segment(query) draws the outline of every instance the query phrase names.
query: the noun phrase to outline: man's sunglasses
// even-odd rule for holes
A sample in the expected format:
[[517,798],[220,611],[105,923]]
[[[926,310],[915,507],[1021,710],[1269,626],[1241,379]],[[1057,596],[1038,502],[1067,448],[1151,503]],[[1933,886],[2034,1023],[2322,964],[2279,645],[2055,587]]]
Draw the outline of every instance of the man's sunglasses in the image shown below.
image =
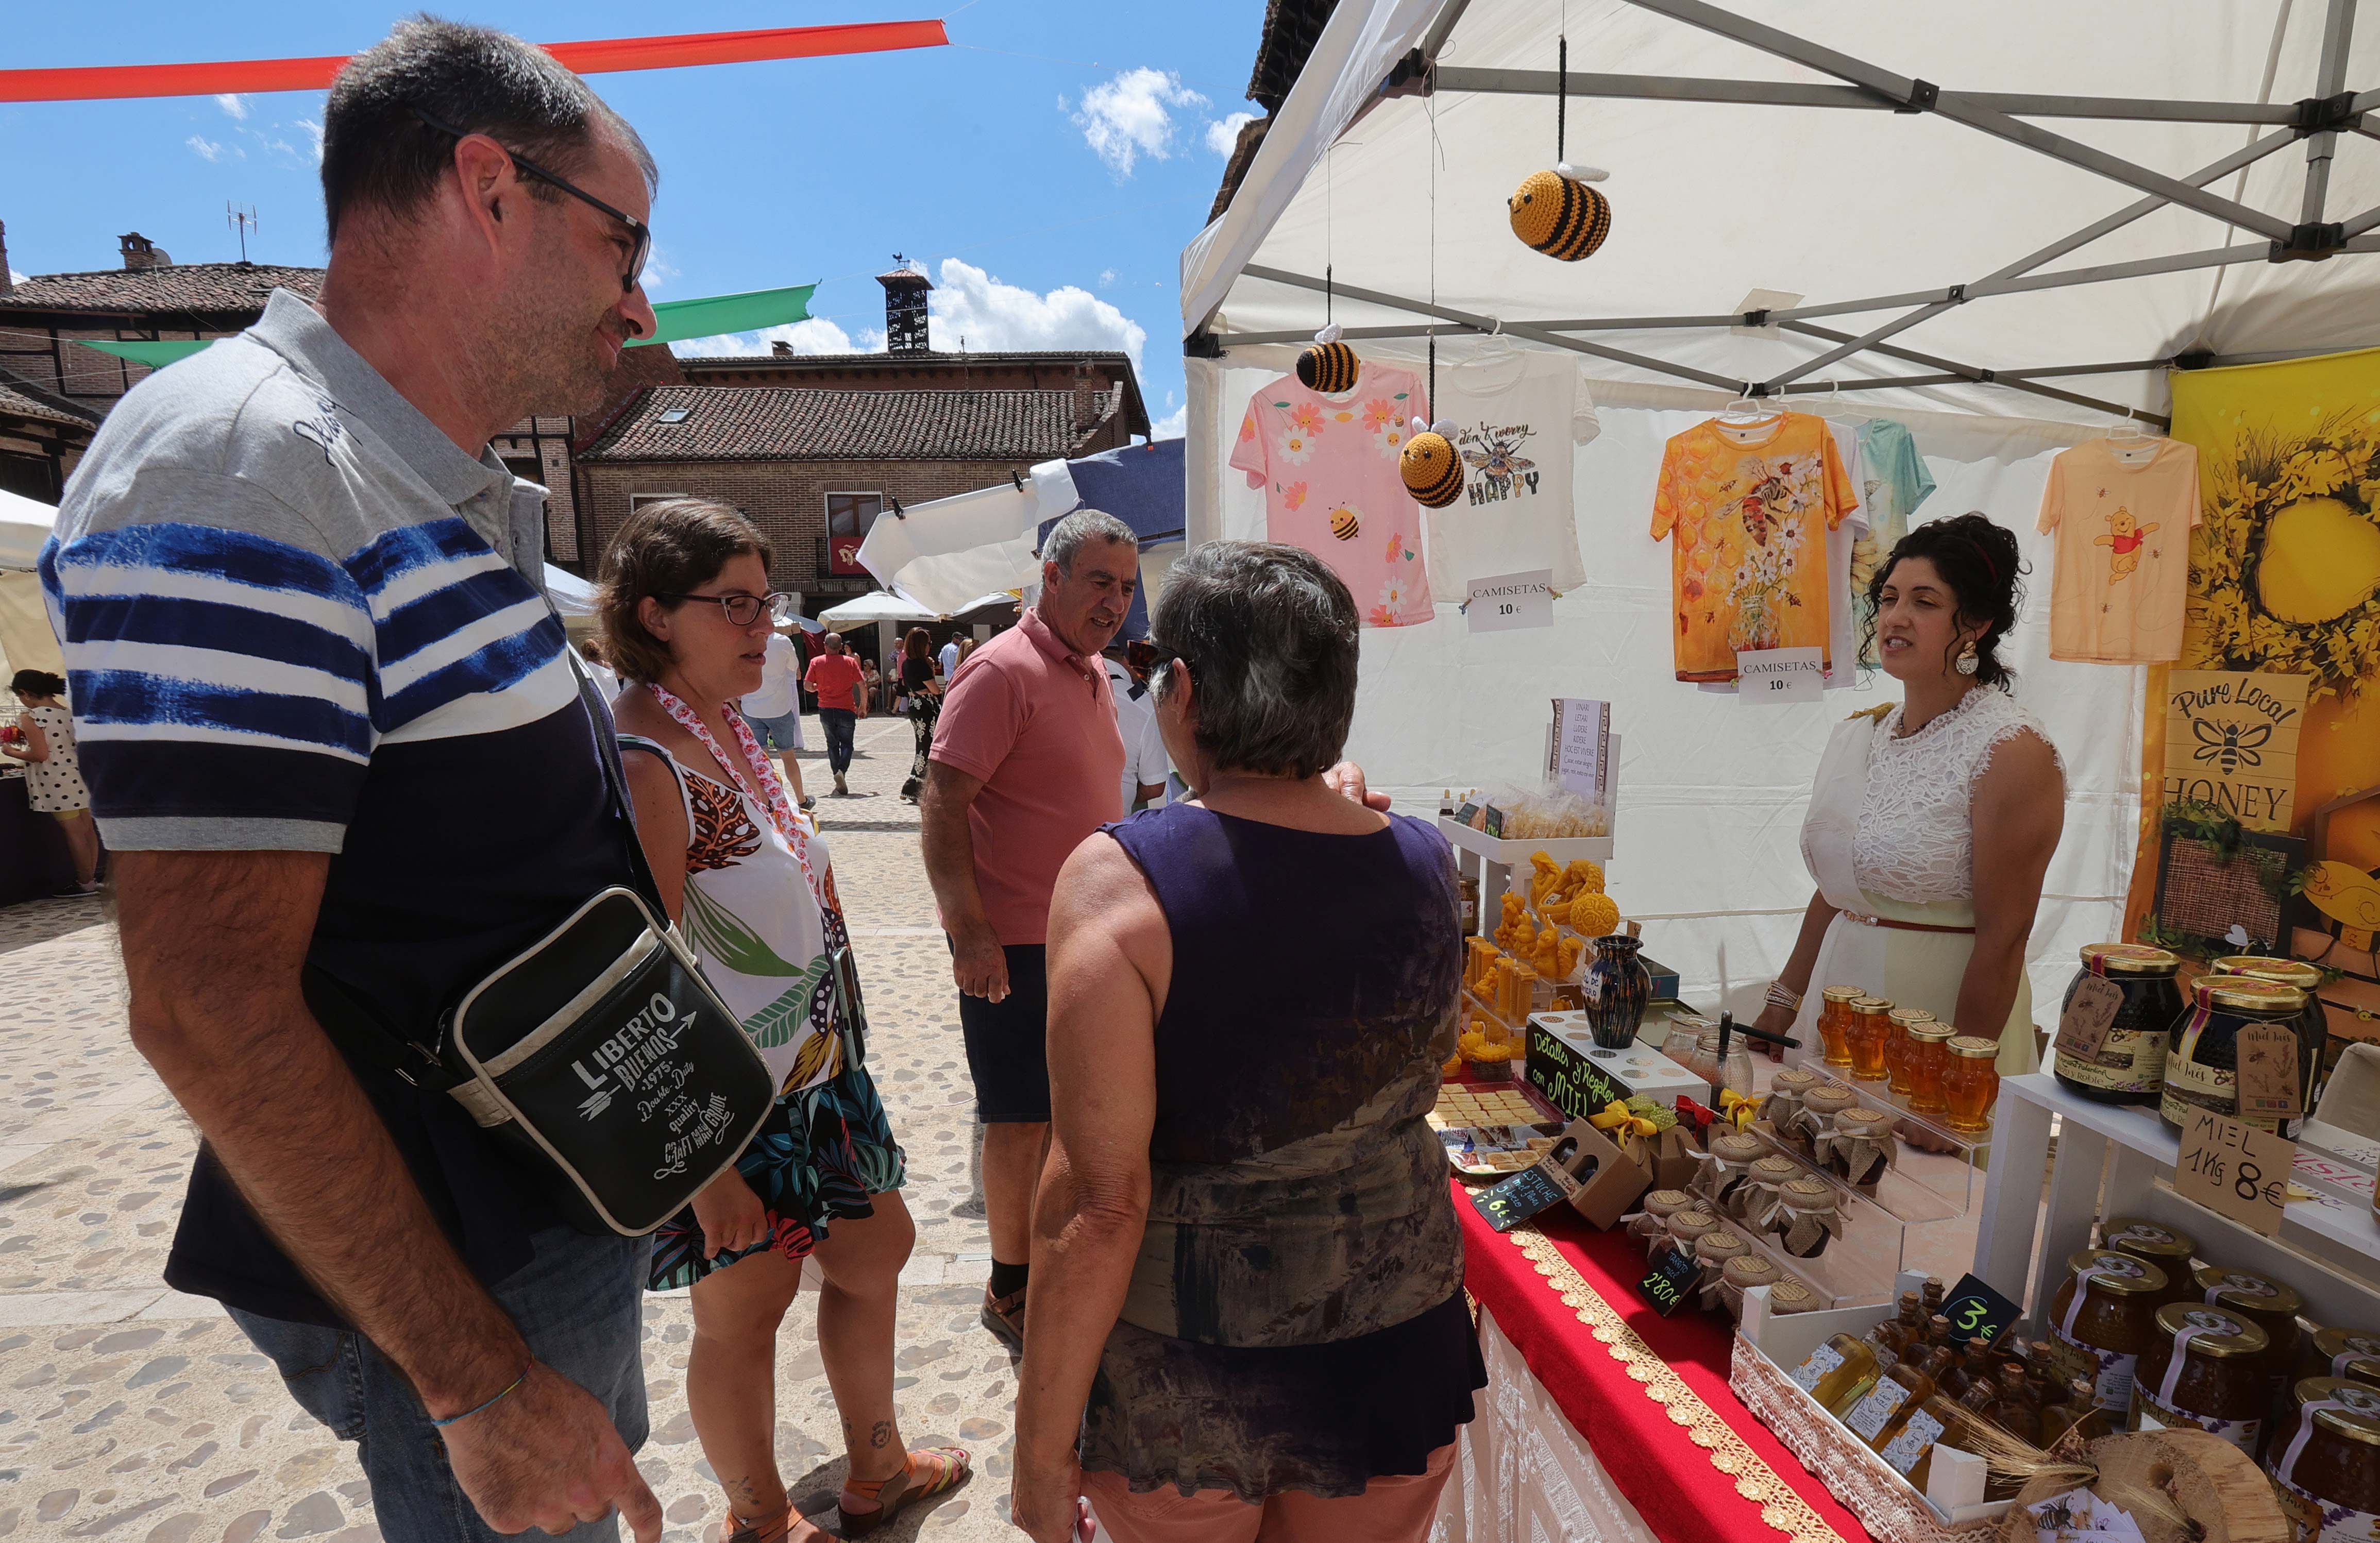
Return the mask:
[[[631,249],[625,273],[621,281],[624,295],[637,290],[652,244],[650,229],[641,221],[596,198],[564,178],[500,142],[498,146],[507,155],[520,174],[544,183],[584,202],[626,227],[631,235]],[[417,107],[408,108],[424,126],[459,141],[473,133],[449,125]]]
[[654,598],[666,601],[699,601],[720,605],[728,624],[740,627],[752,626],[765,608],[773,625],[784,625],[793,622],[796,616],[795,597],[785,592],[772,592],[765,596],[754,596],[747,593],[716,596],[686,593],[657,594]]

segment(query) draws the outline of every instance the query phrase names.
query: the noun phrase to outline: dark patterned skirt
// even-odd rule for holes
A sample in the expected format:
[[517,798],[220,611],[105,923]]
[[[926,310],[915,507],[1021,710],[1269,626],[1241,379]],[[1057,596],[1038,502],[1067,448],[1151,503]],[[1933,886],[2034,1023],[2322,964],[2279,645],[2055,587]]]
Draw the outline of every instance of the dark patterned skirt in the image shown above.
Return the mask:
[[871,1197],[905,1186],[906,1157],[893,1136],[871,1076],[864,1064],[854,1065],[814,1089],[782,1096],[735,1166],[766,1208],[772,1228],[769,1242],[704,1258],[702,1230],[690,1206],[666,1222],[655,1234],[649,1290],[661,1291],[686,1286],[750,1254],[773,1250],[797,1261],[809,1254],[838,1219],[863,1219],[873,1215]]

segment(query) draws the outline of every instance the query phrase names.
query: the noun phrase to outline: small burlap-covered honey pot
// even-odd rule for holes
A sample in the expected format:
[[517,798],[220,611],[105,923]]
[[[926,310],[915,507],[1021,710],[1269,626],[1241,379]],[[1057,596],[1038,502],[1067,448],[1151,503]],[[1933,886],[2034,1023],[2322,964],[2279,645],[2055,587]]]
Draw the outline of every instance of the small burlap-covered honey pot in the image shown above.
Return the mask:
[[1680,1189],[1659,1189],[1648,1193],[1644,1198],[1642,1210],[1628,1222],[1627,1233],[1641,1243],[1649,1257],[1656,1248],[1670,1239],[1669,1221],[1679,1212],[1694,1208],[1696,1199],[1686,1191]]
[[1857,1106],[1836,1114],[1831,1128],[1819,1136],[1815,1155],[1854,1187],[1874,1185],[1887,1169],[1897,1164],[1897,1141],[1893,1132],[1895,1118],[1890,1112]]
[[1702,1271],[1697,1287],[1704,1310],[1716,1310],[1720,1301],[1718,1291],[1724,1269],[1728,1262],[1752,1254],[1751,1245],[1738,1233],[1723,1226],[1703,1235],[1696,1245],[1696,1260]]
[[1778,1267],[1766,1256],[1750,1253],[1727,1260],[1722,1270],[1718,1294],[1731,1320],[1740,1320],[1742,1313],[1743,1292],[1753,1287],[1765,1285],[1772,1288],[1771,1311],[1779,1311],[1776,1289],[1786,1281]]
[[1670,1218],[1669,1232],[1670,1242],[1690,1260],[1698,1260],[1697,1246],[1701,1239],[1712,1233],[1721,1230],[1722,1224],[1717,1217],[1697,1205],[1692,1208],[1678,1211]]
[[1772,1227],[1783,1251],[1791,1257],[1805,1258],[1820,1256],[1830,1240],[1843,1232],[1835,1192],[1825,1181],[1811,1176],[1789,1181],[1780,1187],[1781,1209]]
[[1777,1071],[1767,1094],[1760,1106],[1757,1117],[1781,1132],[1801,1112],[1804,1096],[1824,1084],[1815,1073],[1801,1066],[1790,1066]]
[[1754,1162],[1746,1185],[1736,1193],[1741,1208],[1736,1213],[1737,1219],[1758,1233],[1769,1233],[1782,1207],[1781,1185],[1806,1173],[1791,1157],[1771,1153]]
[[1698,1161],[1694,1187],[1709,1208],[1720,1215],[1739,1215],[1733,1197],[1747,1184],[1753,1165],[1768,1153],[1768,1147],[1758,1138],[1740,1132],[1721,1130],[1715,1125],[1706,1150],[1696,1154]]

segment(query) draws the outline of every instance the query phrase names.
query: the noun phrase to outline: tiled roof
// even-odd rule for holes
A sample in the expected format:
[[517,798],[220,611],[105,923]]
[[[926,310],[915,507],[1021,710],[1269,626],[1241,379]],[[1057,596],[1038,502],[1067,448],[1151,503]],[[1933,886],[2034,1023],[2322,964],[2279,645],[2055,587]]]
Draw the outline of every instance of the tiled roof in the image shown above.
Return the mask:
[[0,371],[0,417],[9,417],[52,423],[90,433],[97,429],[97,419],[45,391],[20,381],[6,371]]
[[[1098,426],[1075,427],[1073,391],[905,391],[686,386],[658,386],[642,395],[582,458],[588,462],[804,459],[973,459],[1034,461],[1062,457],[1075,450]],[[1114,412],[1116,391],[1100,393],[1101,420]],[[682,421],[662,422],[663,414],[684,412]]]
[[1259,44],[1246,95],[1263,105],[1269,115],[1277,113],[1303,69],[1338,0],[1269,0]]
[[180,264],[142,269],[119,269],[38,275],[24,279],[0,297],[0,309],[118,313],[261,312],[273,288],[285,287],[310,298],[319,293],[323,269],[228,262]]

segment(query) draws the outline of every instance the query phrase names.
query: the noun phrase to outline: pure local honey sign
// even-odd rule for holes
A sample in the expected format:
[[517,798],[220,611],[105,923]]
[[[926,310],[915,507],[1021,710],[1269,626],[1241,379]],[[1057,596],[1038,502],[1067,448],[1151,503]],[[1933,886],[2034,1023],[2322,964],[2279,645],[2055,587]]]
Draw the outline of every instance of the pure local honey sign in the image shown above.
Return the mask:
[[2165,803],[2188,801],[2214,806],[2252,831],[2287,832],[2292,824],[2299,741],[2311,677],[2302,674],[2173,669],[2168,672],[2166,755],[2163,792]]

